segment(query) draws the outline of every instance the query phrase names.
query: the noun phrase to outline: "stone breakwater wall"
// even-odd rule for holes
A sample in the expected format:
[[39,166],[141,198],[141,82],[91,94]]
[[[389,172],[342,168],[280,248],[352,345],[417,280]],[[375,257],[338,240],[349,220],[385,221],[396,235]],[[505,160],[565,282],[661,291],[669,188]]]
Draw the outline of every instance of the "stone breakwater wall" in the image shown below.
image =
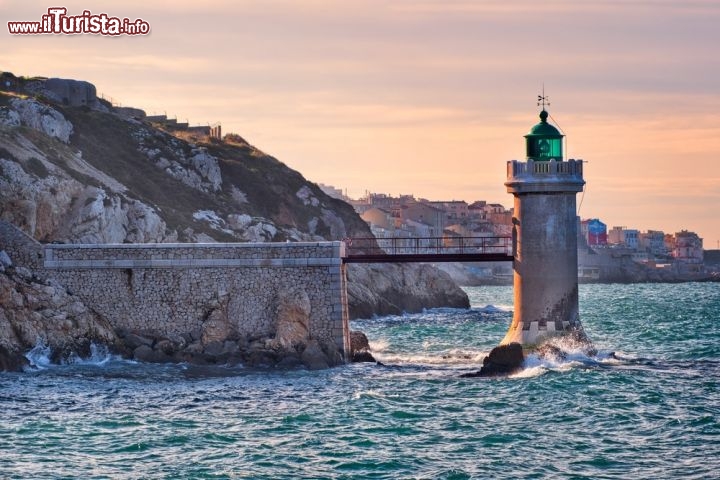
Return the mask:
[[43,265],[43,252],[42,245],[31,237],[10,223],[0,220],[0,250],[4,250],[15,264],[34,270],[41,269]]
[[[135,332],[149,332],[172,339],[190,336],[205,345],[240,338],[248,340],[275,338],[280,342],[315,340],[322,345],[334,345],[343,357],[349,356],[349,332],[345,272],[342,264],[343,246],[341,242],[239,244],[113,244],[99,245],[53,244],[41,245],[9,224],[0,221],[0,249],[6,250],[15,263],[34,269],[37,273],[62,285],[110,323],[114,329]],[[291,325],[292,338],[281,338],[288,330],[288,321]]]

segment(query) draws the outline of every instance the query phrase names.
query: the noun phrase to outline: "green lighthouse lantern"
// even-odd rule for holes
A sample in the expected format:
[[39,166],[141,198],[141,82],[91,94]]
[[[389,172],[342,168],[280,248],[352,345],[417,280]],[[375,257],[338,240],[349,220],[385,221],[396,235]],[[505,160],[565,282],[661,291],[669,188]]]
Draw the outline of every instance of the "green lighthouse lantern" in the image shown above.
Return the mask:
[[525,137],[526,139],[526,145],[527,159],[537,161],[547,161],[552,160],[563,161],[562,143],[563,135],[559,132],[557,128],[547,122],[548,113],[543,109],[540,113],[540,123],[536,124]]

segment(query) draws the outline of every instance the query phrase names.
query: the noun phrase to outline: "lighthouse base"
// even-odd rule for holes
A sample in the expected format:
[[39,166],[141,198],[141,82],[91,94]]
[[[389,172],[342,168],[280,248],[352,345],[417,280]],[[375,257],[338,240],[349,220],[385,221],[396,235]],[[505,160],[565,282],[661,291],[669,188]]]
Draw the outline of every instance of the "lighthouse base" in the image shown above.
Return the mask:
[[518,343],[526,347],[530,347],[534,345],[538,345],[551,338],[562,337],[581,337],[587,339],[581,324],[578,320],[573,321],[533,321],[524,323],[519,321],[513,321],[505,337],[500,343],[502,345],[513,343]]

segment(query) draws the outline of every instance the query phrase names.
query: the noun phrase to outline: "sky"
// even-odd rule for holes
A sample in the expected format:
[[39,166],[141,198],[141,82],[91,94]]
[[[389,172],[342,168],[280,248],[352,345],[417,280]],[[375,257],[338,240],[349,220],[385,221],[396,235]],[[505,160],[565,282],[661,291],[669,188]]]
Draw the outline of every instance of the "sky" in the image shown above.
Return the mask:
[[[720,237],[720,3],[715,0],[485,0],[374,0],[138,1],[108,2],[67,0],[63,2],[0,0],[0,70],[20,75],[84,79],[96,85],[99,94],[121,106],[132,106],[199,125],[221,122],[224,133],[234,132],[315,182],[335,185],[356,198],[368,191],[444,200],[481,200],[513,206],[504,186],[507,160],[524,159],[524,136],[538,120],[537,95],[544,89],[550,103],[548,111],[566,136],[566,157],[585,159],[586,191],[577,196],[581,218],[599,218],[608,225],[673,233],[682,229],[698,232],[707,248],[719,248]],[[6,21],[39,21],[48,8],[61,3],[72,16],[87,11],[149,22],[151,31],[147,36],[55,35],[22,36],[8,34]]]

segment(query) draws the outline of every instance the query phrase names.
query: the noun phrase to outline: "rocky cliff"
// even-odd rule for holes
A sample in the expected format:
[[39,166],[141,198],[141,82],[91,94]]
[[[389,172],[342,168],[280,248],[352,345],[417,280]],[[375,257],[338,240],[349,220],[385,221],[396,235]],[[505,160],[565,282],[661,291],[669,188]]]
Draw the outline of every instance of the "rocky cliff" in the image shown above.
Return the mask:
[[24,267],[15,267],[10,259],[4,251],[0,251],[0,344],[0,370],[17,370],[27,363],[23,353],[40,344],[50,348],[54,361],[67,360],[74,356],[84,357],[89,355],[92,343],[107,345],[116,350],[121,348],[120,340],[108,322],[91,310],[76,297],[70,295],[62,285],[35,276],[32,271]]
[[[169,128],[167,123],[153,123],[139,109],[114,109],[111,105],[94,97],[94,87],[86,82],[37,79],[14,83],[14,91],[0,91],[0,219],[7,220],[41,242],[90,243],[297,241],[337,240],[350,236],[370,236],[369,228],[348,204],[325,195],[319,187],[274,158],[258,150],[238,135],[227,135],[224,140],[190,135],[185,131]],[[349,302],[354,316],[413,311],[436,306],[468,306],[467,296],[443,273],[431,267],[406,266],[371,267],[353,264],[349,269]],[[26,279],[4,275],[4,282],[17,290]],[[83,85],[81,102],[62,96],[77,89]],[[4,313],[21,306],[16,302],[12,308],[2,303]]]

